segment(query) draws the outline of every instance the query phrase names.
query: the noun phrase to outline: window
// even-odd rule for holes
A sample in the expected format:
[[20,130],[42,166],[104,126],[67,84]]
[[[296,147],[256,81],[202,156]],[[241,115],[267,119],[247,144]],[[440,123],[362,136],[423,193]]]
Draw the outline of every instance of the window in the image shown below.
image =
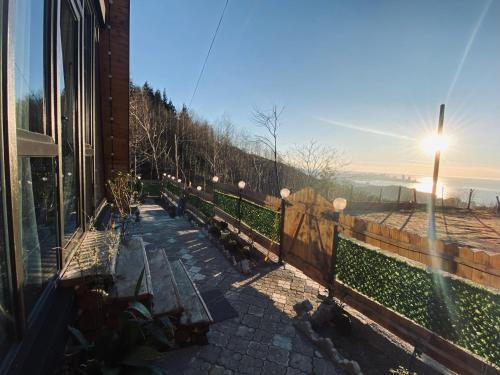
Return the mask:
[[45,133],[45,113],[46,97],[44,65],[45,44],[44,40],[46,2],[39,0],[16,0],[15,5],[15,29],[14,33],[15,43],[15,87],[16,119],[17,127],[34,132]]
[[60,33],[61,37],[58,43],[58,60],[60,79],[60,89],[61,117],[62,135],[61,139],[62,145],[62,154],[63,186],[64,235],[65,239],[69,239],[80,225],[79,214],[79,200],[78,159],[77,112],[76,113],[78,68],[78,24],[68,0],[62,0],[60,14]]
[[[0,361],[6,353],[10,346],[12,340],[13,328],[13,324],[12,309],[10,295],[11,290],[9,281],[10,279],[10,267],[5,238],[4,225],[4,197],[3,180],[4,172],[3,168],[4,164],[3,159],[3,138],[0,133]],[[3,30],[3,0],[0,0],[0,30]],[[0,52],[3,51],[2,44],[3,38],[0,32]],[[2,67],[2,59],[0,59],[0,72]],[[0,93],[0,106],[3,101]]]
[[24,297],[26,311],[29,312],[34,305],[45,285],[57,271],[58,267],[57,238],[57,217],[55,171],[55,158],[21,157],[18,162],[20,209],[20,227],[23,253]]
[[84,112],[85,120],[85,143],[89,145],[93,144],[92,140],[93,120],[92,115],[94,107],[94,80],[93,82],[94,74],[94,16],[90,9],[90,6],[87,2],[85,7],[84,30],[84,80],[85,108]]

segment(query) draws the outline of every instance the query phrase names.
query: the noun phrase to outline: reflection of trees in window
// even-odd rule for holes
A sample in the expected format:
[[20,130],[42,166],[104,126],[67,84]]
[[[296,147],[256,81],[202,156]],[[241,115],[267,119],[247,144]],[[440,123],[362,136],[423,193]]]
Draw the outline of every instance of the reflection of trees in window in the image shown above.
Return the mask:
[[45,72],[44,55],[45,51],[44,32],[46,2],[41,0],[17,0],[15,3],[14,42],[15,54],[14,52],[16,112],[16,119],[17,127],[35,132],[44,133],[45,82]]
[[24,282],[24,298],[28,311],[32,308],[44,286],[57,270],[57,222],[56,218],[57,212],[56,207],[54,158],[46,158],[24,157],[19,159],[20,225],[23,254]]

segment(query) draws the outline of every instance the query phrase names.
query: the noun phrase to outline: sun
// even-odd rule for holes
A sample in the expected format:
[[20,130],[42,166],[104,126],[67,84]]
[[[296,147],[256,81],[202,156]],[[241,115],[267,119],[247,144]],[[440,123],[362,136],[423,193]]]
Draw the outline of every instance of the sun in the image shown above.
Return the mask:
[[449,137],[442,135],[433,134],[435,135],[430,135],[424,138],[420,142],[420,147],[425,153],[430,154],[434,154],[438,151],[442,152],[448,148],[450,141]]

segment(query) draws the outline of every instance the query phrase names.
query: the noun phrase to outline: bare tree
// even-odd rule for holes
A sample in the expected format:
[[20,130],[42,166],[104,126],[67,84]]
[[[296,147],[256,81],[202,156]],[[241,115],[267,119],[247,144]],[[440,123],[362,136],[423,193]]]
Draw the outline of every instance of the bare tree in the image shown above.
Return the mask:
[[256,141],[267,147],[272,154],[273,158],[276,195],[280,190],[280,183],[278,163],[278,147],[277,149],[278,132],[280,125],[280,118],[284,110],[284,106],[278,109],[276,105],[273,105],[272,109],[267,112],[254,108],[252,119],[258,126],[264,128],[267,134],[262,136],[256,136]]
[[332,147],[318,144],[316,140],[310,140],[308,144],[302,145],[297,145],[287,154],[287,162],[298,170],[302,172],[304,186],[312,186],[321,189],[326,196],[330,196],[338,170],[347,165],[341,153],[336,149]]
[[143,159],[147,159],[155,169],[157,179],[161,178],[159,167],[161,161],[164,161],[170,150],[166,141],[167,137],[167,114],[156,110],[144,91],[140,91],[138,94],[133,96],[130,101],[130,117],[134,131],[133,136],[133,142],[139,142],[134,145],[135,157],[140,154]]

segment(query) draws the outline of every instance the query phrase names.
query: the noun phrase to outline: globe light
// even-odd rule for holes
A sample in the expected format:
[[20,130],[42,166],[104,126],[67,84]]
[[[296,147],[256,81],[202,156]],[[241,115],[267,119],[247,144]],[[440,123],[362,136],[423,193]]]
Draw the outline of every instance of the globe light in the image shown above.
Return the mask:
[[165,177],[167,175],[164,171],[163,176]]
[[282,199],[284,199],[288,198],[290,194],[290,190],[288,188],[284,188],[280,190],[280,195]]
[[341,211],[345,209],[347,205],[347,200],[343,198],[336,198],[333,202],[334,210],[337,211]]
[[166,176],[169,178],[171,178],[171,175],[169,174]]
[[174,180],[175,180],[175,176],[171,176],[171,179]]
[[180,178],[176,181],[179,183],[181,183],[182,180]]
[[136,179],[141,180],[142,177],[140,175],[136,177],[138,178]]
[[242,190],[244,189],[246,185],[245,181],[241,180],[240,182],[239,180],[238,187],[241,191]]
[[219,179],[219,177],[218,176],[214,176],[212,179],[213,184],[214,183],[217,183]]
[[202,189],[202,187],[201,186],[197,186],[196,190],[197,188],[197,191],[201,191]]

